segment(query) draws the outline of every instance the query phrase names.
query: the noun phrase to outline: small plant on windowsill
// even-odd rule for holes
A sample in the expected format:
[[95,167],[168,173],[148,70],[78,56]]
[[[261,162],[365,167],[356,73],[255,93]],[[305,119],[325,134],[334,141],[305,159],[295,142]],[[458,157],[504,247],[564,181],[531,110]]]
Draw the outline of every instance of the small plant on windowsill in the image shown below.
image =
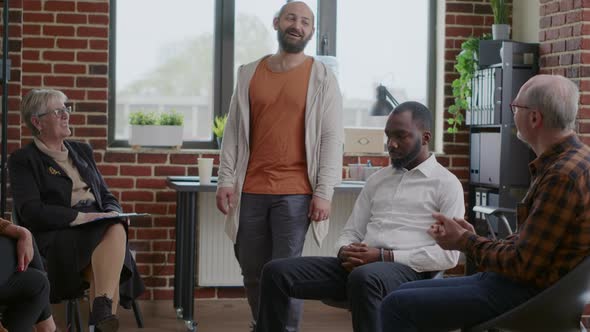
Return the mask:
[[135,112],[130,115],[129,122],[131,126],[131,132],[129,140],[129,144],[136,150],[140,146],[172,146],[179,149],[182,144],[183,132],[183,115],[173,110],[172,111],[160,114],[153,112],[148,113],[140,111]]
[[446,128],[448,133],[454,134],[458,132],[458,127],[462,125],[464,120],[463,111],[468,109],[469,105],[469,100],[471,96],[471,81],[478,66],[478,54],[480,40],[490,39],[490,34],[485,34],[481,37],[470,37],[461,44],[462,51],[456,56],[456,61],[455,68],[459,74],[459,78],[455,79],[452,83],[452,91],[454,99],[454,104],[449,107],[448,111],[452,116],[446,120],[450,127]]
[[145,125],[156,125],[158,120],[157,115],[155,112],[146,113],[142,111],[136,111],[138,112],[131,113],[129,119],[130,126],[131,125],[136,125],[140,126]]
[[161,126],[183,126],[184,117],[183,114],[179,113],[174,110],[169,111],[171,112],[159,114],[161,115],[160,116],[158,124]]
[[224,133],[224,130],[227,122],[228,116],[226,113],[225,115],[221,116],[216,116],[214,120],[214,123],[212,129],[217,141],[218,148],[221,149],[221,146]]

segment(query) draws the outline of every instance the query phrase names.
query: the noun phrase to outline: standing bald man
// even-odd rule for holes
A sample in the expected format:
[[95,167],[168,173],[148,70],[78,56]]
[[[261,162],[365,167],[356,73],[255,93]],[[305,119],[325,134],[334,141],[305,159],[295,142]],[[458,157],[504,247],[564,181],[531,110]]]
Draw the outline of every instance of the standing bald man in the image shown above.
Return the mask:
[[[340,91],[334,74],[322,63],[303,53],[304,49],[314,33],[314,14],[304,2],[294,1],[284,5],[272,22],[279,42],[279,51],[239,68],[237,84],[232,98],[220,156],[219,181],[216,197],[218,209],[226,215],[226,232],[235,243],[235,254],[241,268],[248,299],[255,325],[258,312],[259,281],[263,265],[272,259],[300,256],[307,231],[311,220],[315,239],[319,244],[326,235],[334,186],[340,182],[342,171],[342,145],[343,135],[341,115],[342,104]],[[292,311],[297,317],[301,309],[299,301],[292,301]]]
[[528,144],[538,157],[529,164],[531,175],[531,186],[517,209],[518,233],[503,240],[492,240],[476,235],[472,226],[463,219],[452,218],[439,214],[433,215],[435,221],[428,232],[442,248],[462,251],[474,260],[484,272],[465,277],[411,282],[403,285],[384,299],[381,308],[383,331],[446,331],[475,325],[504,313],[522,303],[559,280],[590,254],[590,148],[581,142],[574,131],[580,92],[575,84],[562,76],[539,75],[532,78],[523,85],[511,106],[519,139]]

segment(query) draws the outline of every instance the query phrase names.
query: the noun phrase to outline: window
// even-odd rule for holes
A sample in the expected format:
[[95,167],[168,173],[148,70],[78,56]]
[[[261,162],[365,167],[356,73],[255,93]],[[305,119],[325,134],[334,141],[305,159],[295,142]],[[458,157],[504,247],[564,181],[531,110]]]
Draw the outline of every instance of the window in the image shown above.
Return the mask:
[[[272,19],[285,0],[170,0],[164,4],[158,0],[114,0],[111,5],[111,21],[115,48],[111,47],[111,93],[109,142],[115,146],[127,146],[129,113],[137,109],[163,111],[174,109],[185,114],[184,147],[214,148],[211,126],[214,116],[227,112],[234,85],[237,66],[277,51],[276,33],[272,25]],[[386,118],[368,116],[368,110],[375,101],[376,87],[380,84],[385,85],[398,101],[415,100],[425,103],[434,111],[434,52],[435,2],[431,0],[372,0],[368,2],[360,0],[307,0],[308,5],[316,12],[316,33],[307,46],[305,53],[336,56],[338,77],[343,95],[344,126],[378,127],[383,128]]]
[[115,49],[111,51],[110,95],[114,97],[110,104],[110,123],[109,138],[111,145],[120,146],[125,145],[129,135],[128,115],[136,110],[163,112],[174,110],[184,115],[184,140],[190,142],[207,142],[212,141],[211,125],[213,121],[213,100],[214,0],[185,1],[181,0],[166,2],[159,0],[121,0],[112,2],[111,19],[116,37],[114,41]]
[[428,64],[429,0],[400,1],[382,0],[371,0],[369,7],[365,1],[339,1],[337,9],[336,40],[336,54],[340,75],[340,85],[343,96],[343,114],[344,126],[378,127],[383,128],[385,124],[385,117],[370,116],[368,111],[375,101],[376,89],[379,84],[383,84],[400,103],[411,100],[428,105]]

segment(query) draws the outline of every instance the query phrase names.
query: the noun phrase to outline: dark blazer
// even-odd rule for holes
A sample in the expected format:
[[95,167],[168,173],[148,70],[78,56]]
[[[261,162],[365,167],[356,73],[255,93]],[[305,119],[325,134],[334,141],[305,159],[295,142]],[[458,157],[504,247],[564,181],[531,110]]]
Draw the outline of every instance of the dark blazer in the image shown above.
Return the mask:
[[[61,167],[50,157],[39,150],[33,142],[23,148],[12,153],[8,163],[11,188],[15,208],[19,218],[19,222],[34,232],[43,232],[66,228],[76,218],[78,211],[71,208],[72,181]],[[99,210],[104,212],[113,211],[122,212],[121,206],[115,197],[108,189],[95,163],[92,149],[89,144],[73,141],[65,141],[64,143],[74,164],[77,168],[82,178],[90,188],[95,197]]]
[[[80,272],[90,261],[92,253],[110,222],[91,223],[74,227],[68,225],[76,218],[78,211],[71,207],[72,181],[61,167],[49,156],[40,151],[33,142],[32,143],[12,153],[8,163],[15,210],[20,223],[31,230],[35,235],[41,254],[45,257],[49,280],[51,285],[51,301],[55,303],[63,299],[78,297],[83,289],[88,287],[81,277]],[[89,144],[66,140],[64,143],[75,166],[95,197],[97,205],[90,210],[102,212],[114,211],[121,212],[121,207],[114,195],[109,191],[95,163],[92,149]],[[121,272],[120,295],[120,304],[129,308],[132,299],[136,298],[144,291],[144,286],[128,247],[125,256],[124,267]]]

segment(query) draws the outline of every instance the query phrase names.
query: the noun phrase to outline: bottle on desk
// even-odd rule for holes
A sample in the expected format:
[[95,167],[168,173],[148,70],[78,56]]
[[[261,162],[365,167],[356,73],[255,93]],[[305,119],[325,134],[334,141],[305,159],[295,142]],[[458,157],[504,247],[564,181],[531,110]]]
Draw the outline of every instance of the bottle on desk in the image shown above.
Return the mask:
[[367,164],[366,165],[363,169],[362,180],[366,181],[371,175],[381,169],[381,167],[373,167],[371,160],[367,160]]

